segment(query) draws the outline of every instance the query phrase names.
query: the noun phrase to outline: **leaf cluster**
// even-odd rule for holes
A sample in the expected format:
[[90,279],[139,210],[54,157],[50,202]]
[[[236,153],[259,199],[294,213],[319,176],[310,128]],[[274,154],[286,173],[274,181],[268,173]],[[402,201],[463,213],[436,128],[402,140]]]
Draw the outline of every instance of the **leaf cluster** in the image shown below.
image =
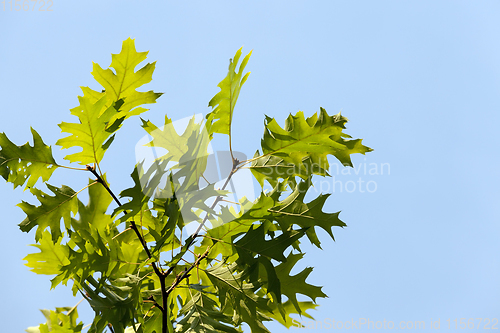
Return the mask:
[[[114,332],[241,332],[244,323],[254,332],[269,332],[264,322],[275,320],[288,327],[292,325],[291,315],[296,314],[312,318],[307,311],[316,307],[316,299],[326,297],[321,288],[306,282],[313,269],[309,267],[298,271],[297,264],[305,256],[300,245],[303,238],[320,248],[318,229],[322,229],[333,239],[333,228],[346,226],[337,213],[324,212],[328,193],[307,201],[306,194],[311,192],[313,177],[328,176],[328,156],[332,155],[347,167],[351,165],[350,154],[371,152],[359,139],[353,139],[344,132],[347,119],[339,114],[331,116],[323,109],[306,119],[302,111],[289,116],[282,128],[275,119],[266,116],[263,140],[253,159],[242,161],[234,158],[231,139],[233,113],[242,87],[251,73],[243,73],[252,52],[243,57],[241,48],[231,60],[226,77],[218,85],[220,91],[208,102],[212,110],[200,124],[191,118],[184,132],[179,133],[169,118],[160,127],[142,118],[142,126],[151,139],[145,146],[165,152],[150,163],[142,161],[134,167],[131,175],[134,185],[116,196],[101,169],[100,164],[124,121],[147,110],[142,106],[155,102],[162,94],[151,91],[143,92],[136,90],[151,81],[155,62],[136,69],[146,58],[148,52],[136,52],[133,39],[126,39],[119,54],[113,54],[110,68],[106,69],[94,63],[92,74],[102,88],[101,92],[82,86],[83,96],[78,97],[79,105],[70,111],[77,118],[74,123],[63,122],[59,126],[66,135],[55,143],[63,149],[78,149],[64,158],[85,167],[63,166],[54,160],[51,149],[32,128],[33,145],[17,146],[0,133],[0,175],[16,187],[25,186],[40,203],[35,205],[23,201],[19,206],[27,216],[19,225],[23,232],[34,232],[37,251],[24,258],[33,272],[51,276],[51,288],[68,284],[75,295],[80,294],[96,312],[88,332],[103,332],[107,327]],[[227,135],[232,161],[227,179],[221,183],[209,182],[205,176],[209,163],[209,144],[215,135]],[[48,323],[29,328],[28,332],[81,332],[84,324],[76,323],[77,311],[75,307],[42,311]],[[251,171],[260,186],[260,195],[253,203],[243,198],[235,204],[225,201],[230,192],[227,186],[232,177],[246,169]],[[88,186],[77,192],[65,184],[59,187],[48,183],[52,174],[61,167],[91,174]],[[88,203],[81,202],[81,192],[88,192]],[[272,186],[272,191],[264,192],[265,182]],[[38,188],[42,182],[51,194]]]

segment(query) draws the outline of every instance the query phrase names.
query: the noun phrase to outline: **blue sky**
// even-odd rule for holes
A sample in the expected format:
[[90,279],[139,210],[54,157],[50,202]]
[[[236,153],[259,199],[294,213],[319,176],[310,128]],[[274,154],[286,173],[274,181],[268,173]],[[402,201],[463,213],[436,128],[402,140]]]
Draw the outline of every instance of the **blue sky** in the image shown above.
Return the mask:
[[[29,126],[33,126],[51,146],[61,137],[57,123],[73,120],[68,110],[76,105],[80,86],[98,87],[90,74],[93,61],[107,67],[127,37],[135,38],[137,50],[150,50],[148,61],[157,61],[155,75],[147,88],[165,93],[144,117],[159,124],[167,113],[172,120],[208,111],[207,103],[218,90],[217,83],[225,76],[229,59],[242,45],[244,53],[254,50],[247,69],[252,72],[241,93],[234,119],[234,148],[251,156],[259,148],[265,114],[283,123],[288,114],[302,110],[309,116],[323,107],[331,114],[341,111],[349,120],[347,133],[362,138],[375,152],[352,158],[359,174],[334,173],[338,186],[325,207],[330,212],[342,211],[341,216],[349,227],[333,231],[337,241],[332,242],[321,232],[323,251],[308,246],[305,265],[315,267],[309,281],[322,286],[329,298],[319,300],[320,308],[312,313],[319,322],[360,320],[404,322],[425,321],[429,331],[430,321],[441,320],[441,330],[453,331],[455,318],[500,318],[500,230],[498,206],[500,198],[498,139],[500,96],[500,3],[496,1],[203,1],[178,2],[166,1],[54,1],[50,12],[0,9],[0,109],[1,115],[0,130],[20,146],[30,139]],[[21,190],[11,191],[11,184],[0,184],[3,236],[0,246],[0,259],[4,266],[0,281],[3,293],[0,305],[4,332],[18,332],[44,321],[38,309],[75,305],[69,289],[49,291],[49,278],[31,273],[20,259],[36,249],[25,246],[33,242],[33,234],[23,234],[16,226],[25,216],[15,205],[22,200],[33,200]],[[113,187],[124,188],[131,184],[128,178],[134,164],[134,145],[144,134],[138,118],[130,121],[119,134],[104,168]],[[59,171],[51,182],[68,183],[74,188],[87,183],[86,176],[76,180],[73,173]],[[376,185],[376,191],[349,190],[360,181]],[[389,164],[391,173],[371,174],[362,170]],[[92,314],[86,305],[79,310],[88,323]],[[53,146],[55,158],[61,162],[64,152]],[[279,325],[270,325],[271,332],[285,332]]]

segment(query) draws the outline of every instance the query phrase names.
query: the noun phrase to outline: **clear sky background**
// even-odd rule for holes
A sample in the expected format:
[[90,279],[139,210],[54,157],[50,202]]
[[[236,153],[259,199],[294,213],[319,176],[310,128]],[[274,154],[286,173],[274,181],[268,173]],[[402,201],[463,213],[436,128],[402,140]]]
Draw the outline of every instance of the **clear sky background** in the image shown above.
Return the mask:
[[[242,45],[244,53],[254,50],[247,68],[252,72],[241,93],[235,113],[233,147],[251,156],[260,145],[265,114],[276,118],[282,126],[287,115],[301,110],[310,116],[322,106],[331,114],[341,111],[350,120],[347,132],[376,150],[353,158],[358,174],[345,175],[332,169],[337,185],[325,208],[328,212],[342,211],[341,217],[349,227],[335,230],[335,243],[322,231],[323,252],[308,245],[305,265],[315,267],[308,281],[322,286],[329,299],[320,299],[318,311],[311,312],[318,321],[368,318],[373,321],[422,321],[441,320],[441,329],[448,332],[446,319],[492,318],[500,318],[500,234],[499,203],[500,197],[498,131],[500,115],[500,1],[71,1],[53,0],[52,12],[28,11],[0,10],[0,130],[19,146],[31,138],[29,127],[33,126],[51,146],[62,136],[57,123],[74,120],[68,110],[76,105],[80,86],[98,87],[90,73],[93,61],[106,68],[126,37],[135,38],[137,51],[150,50],[148,61],[157,61],[156,73],[147,88],[165,93],[144,117],[160,125],[166,113],[173,120],[206,111],[208,102],[218,90],[217,84],[227,73],[228,60]],[[0,258],[2,264],[0,312],[3,332],[18,332],[44,321],[38,309],[73,305],[79,300],[72,297],[69,289],[50,290],[49,276],[37,276],[23,264],[22,257],[37,250],[29,246],[35,235],[22,233],[17,226],[26,216],[16,205],[21,200],[33,201],[30,194],[0,183],[2,236]],[[123,189],[130,185],[129,175],[133,169],[135,144],[144,134],[138,117],[127,122],[102,165],[114,189]],[[76,190],[87,183],[88,176],[58,169],[51,183],[66,183]],[[88,324],[93,316],[87,304],[81,304],[81,316]],[[54,145],[56,160],[62,162],[63,153]],[[281,325],[269,325],[272,332],[286,331]],[[378,174],[368,173],[374,165],[379,167]],[[385,163],[384,175],[379,169]]]

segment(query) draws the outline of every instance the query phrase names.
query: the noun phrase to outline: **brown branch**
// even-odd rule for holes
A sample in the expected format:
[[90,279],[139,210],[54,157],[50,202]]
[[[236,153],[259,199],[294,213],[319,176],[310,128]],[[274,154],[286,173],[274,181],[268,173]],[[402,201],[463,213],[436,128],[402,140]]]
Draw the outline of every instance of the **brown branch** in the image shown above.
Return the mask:
[[[109,187],[106,182],[96,171],[94,166],[87,165],[86,168],[89,171],[97,178],[97,182],[101,183],[108,192],[119,206],[123,206],[119,200]],[[153,259],[145,240],[142,236],[137,227],[133,219],[130,223],[130,228],[135,232],[145,251],[149,259]],[[154,271],[160,278],[164,274],[159,269],[155,262],[152,262],[152,266]],[[125,215],[129,212],[124,211]],[[166,314],[163,310],[164,315]]]
[[144,302],[152,302],[154,306],[155,306],[161,310],[163,313],[164,309],[164,308],[158,304],[152,295],[148,297],[147,301]]
[[166,292],[167,296],[186,278],[188,278],[190,275],[191,270],[198,266],[201,261],[202,260],[207,257],[209,253],[210,247],[208,247],[206,251],[200,256],[197,259],[190,267],[186,269],[181,273],[177,275],[174,281],[171,286]]
[[[187,249],[191,246],[194,241],[198,236],[209,217],[208,211],[202,222],[193,235],[193,236],[190,241],[190,242],[185,245],[186,249]],[[221,190],[224,190],[228,184],[231,178],[234,174],[236,171],[237,167],[240,163],[237,158],[233,158],[233,165],[228,177],[225,182]],[[211,209],[212,209],[216,206],[218,202],[222,200],[222,196],[218,196],[210,208]]]
[[[166,279],[176,266],[171,266],[166,272],[158,268],[156,262],[152,262],[152,266],[155,273],[159,277],[162,296],[162,307],[154,301],[156,306],[162,311],[162,333],[167,333],[168,321],[168,298],[171,292],[185,279],[189,277],[191,270],[198,266],[200,262],[208,256],[210,248],[207,249],[204,254],[198,257],[196,261],[192,265],[177,276],[168,290],[166,288]],[[101,183],[117,204],[121,207],[123,205],[109,187],[106,182],[96,171],[94,167],[87,165],[86,169],[92,173],[96,178],[97,182]],[[149,259],[152,259],[152,256],[145,240],[141,234],[135,223],[132,219],[130,222],[130,228],[135,232],[145,251]],[[189,242],[184,246],[188,250],[198,236],[209,217],[208,211],[202,222],[193,235]],[[233,163],[231,171],[222,188],[223,191],[229,183],[231,178],[237,170],[240,161],[233,157]],[[212,204],[211,209],[212,209],[216,206],[218,202],[222,200],[222,196],[218,196]],[[129,213],[124,210],[125,215]],[[179,262],[182,258],[182,255],[179,259]]]

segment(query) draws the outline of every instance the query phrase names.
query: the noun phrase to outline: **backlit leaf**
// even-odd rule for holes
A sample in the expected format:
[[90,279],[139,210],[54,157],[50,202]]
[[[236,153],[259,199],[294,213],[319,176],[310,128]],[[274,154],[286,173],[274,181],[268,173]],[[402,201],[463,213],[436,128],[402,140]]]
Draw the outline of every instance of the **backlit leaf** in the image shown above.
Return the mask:
[[245,56],[238,68],[238,72],[235,71],[242,53],[242,47],[236,53],[234,57],[230,62],[227,76],[217,85],[222,90],[214,96],[209,103],[209,105],[213,110],[206,116],[207,122],[207,128],[209,128],[209,134],[214,133],[229,134],[230,131],[233,113],[241,88],[246,81],[250,73],[249,71],[243,76],[243,72],[252,53],[252,51]]
[[216,302],[201,292],[197,292],[190,301],[186,303],[180,311],[179,315],[184,315],[184,318],[176,325],[175,332],[183,333],[188,332],[218,333],[222,332],[233,333],[243,332],[232,327],[233,323],[231,317],[218,310]]
[[287,296],[290,301],[294,306],[297,312],[302,315],[303,308],[302,310],[296,296],[298,294],[306,295],[314,301],[319,297],[323,298],[328,296],[322,292],[320,287],[309,284],[305,281],[313,269],[309,267],[304,269],[298,274],[291,276],[290,273],[295,264],[301,259],[303,258],[304,254],[290,254],[285,262],[282,263],[276,267],[276,273],[280,281],[282,294]]
[[49,226],[51,232],[53,241],[57,241],[62,235],[60,227],[61,219],[63,220],[66,228],[69,228],[71,223],[71,213],[76,214],[78,205],[77,202],[76,193],[70,187],[63,185],[60,189],[49,184],[46,184],[49,189],[56,196],[51,196],[35,188],[30,188],[30,192],[36,196],[41,205],[37,207],[24,201],[18,205],[27,215],[26,219],[19,224],[20,229],[25,232],[28,232],[35,227],[37,227],[35,237],[36,242],[40,239],[44,230]]
[[150,82],[155,68],[155,62],[147,64],[136,72],[135,67],[146,59],[148,52],[136,52],[135,43],[133,39],[129,38],[123,42],[120,54],[112,54],[112,61],[110,67],[115,70],[108,69],[102,69],[99,64],[94,63],[92,74],[97,82],[99,82],[104,88],[109,100],[116,101],[123,99],[124,103],[120,107],[118,113],[114,114],[110,122],[110,126],[117,120],[140,114],[148,110],[138,106],[145,104],[154,103],[162,94],[151,91],[145,92],[139,92],[136,89]]
[[61,244],[61,237],[55,243],[51,237],[49,231],[45,230],[42,234],[42,236],[39,240],[39,244],[34,244],[32,245],[40,250],[41,252],[29,254],[22,260],[27,260],[26,266],[30,267],[32,271],[38,274],[52,275],[56,275],[60,273],[60,267],[69,263],[68,256],[68,250],[67,246]]
[[26,188],[34,186],[38,179],[42,178],[44,182],[48,181],[52,174],[58,166],[53,157],[51,147],[46,145],[38,133],[33,129],[31,129],[33,137],[33,147],[28,143],[22,146],[17,146],[10,141],[4,133],[0,133],[0,174],[5,180],[14,184],[14,188],[26,184]]
[[[351,140],[349,135],[343,133],[347,119],[339,114],[333,116],[329,116],[325,109],[321,108],[319,115],[317,113],[306,119],[302,111],[299,111],[295,116],[291,115],[287,118],[284,129],[280,127],[275,119],[266,116],[264,137],[261,142],[264,158],[270,155],[276,156],[282,159],[286,163],[293,164],[306,170],[301,172],[307,172],[306,166],[303,161],[309,159],[311,164],[320,169],[324,170],[328,170],[329,166],[327,159],[328,154],[334,155],[344,166],[352,166],[350,155],[354,153],[359,153],[364,154],[373,150],[361,144],[362,139]],[[311,174],[310,170],[307,174]]]
[[112,133],[105,130],[106,126],[116,111],[113,107],[106,107],[106,95],[93,104],[89,98],[78,96],[80,106],[72,109],[71,113],[79,118],[79,123],[70,123],[62,122],[59,126],[63,132],[71,133],[71,135],[59,140],[55,143],[65,149],[76,147],[81,147],[82,151],[64,157],[71,162],[77,162],[82,165],[94,163],[98,163],[102,160],[105,150],[110,146],[106,142]]
[[266,241],[265,229],[264,225],[260,225],[260,226],[249,229],[242,238],[234,243],[238,252],[249,251],[255,254],[258,254],[274,260],[282,261],[286,260],[284,253],[286,249],[304,234],[305,230],[298,231],[294,230],[285,230],[280,236]]

